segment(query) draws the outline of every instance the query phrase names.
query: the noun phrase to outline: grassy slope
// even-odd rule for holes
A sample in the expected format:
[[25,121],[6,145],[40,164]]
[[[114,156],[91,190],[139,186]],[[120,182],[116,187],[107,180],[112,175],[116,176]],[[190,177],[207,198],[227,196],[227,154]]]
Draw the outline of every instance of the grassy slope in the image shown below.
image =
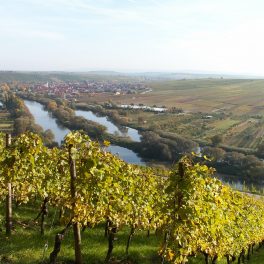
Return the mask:
[[[187,80],[150,83],[150,85],[153,89],[153,95],[161,94],[160,102],[163,99],[170,104],[174,102],[181,104],[191,109],[202,109],[213,110],[219,108],[225,108],[235,112],[238,107],[242,105],[246,108],[247,105],[251,110],[255,108],[255,106],[263,106],[263,100],[260,99],[264,94],[264,80],[236,80],[204,79],[202,80]],[[239,109],[239,113],[242,113],[242,109]],[[248,109],[244,109],[245,113]]]
[[[63,228],[57,224],[51,225],[53,219],[57,219],[58,213],[51,209],[49,216],[47,220],[46,233],[42,238],[39,234],[39,227],[31,222],[30,228],[25,228],[17,223],[12,237],[8,238],[4,236],[4,229],[0,234],[0,263],[3,264],[11,263],[22,264],[47,263],[48,257],[53,247],[54,235]],[[140,231],[133,238],[130,250],[130,263],[150,264],[161,263],[157,253],[162,238],[151,233],[150,239],[146,237],[146,232]],[[92,229],[87,229],[82,235],[82,250],[85,263],[97,264],[104,263],[104,259],[107,249],[107,241],[104,235],[103,226],[99,226]],[[66,236],[63,242],[61,251],[58,259],[58,263],[73,263],[74,255],[73,247],[72,232],[70,231]],[[39,204],[32,206],[22,206],[14,209],[14,217],[21,222],[28,222],[36,216]],[[126,227],[118,232],[118,239],[115,243],[114,254],[114,258],[119,260],[124,259],[126,240],[129,231]],[[250,264],[259,264],[264,263],[264,249],[253,255]],[[204,263],[203,258],[198,257],[190,260],[190,264],[200,264]],[[49,244],[47,250],[44,250],[45,244]],[[224,261],[218,261],[219,264],[227,263]],[[1,208],[1,215],[3,215],[3,208]]]
[[[46,228],[47,230],[45,236],[41,237],[39,233],[39,227],[31,221],[30,228],[25,228],[18,223],[11,238],[6,238],[4,235],[4,229],[0,237],[0,263],[17,263],[21,264],[36,263],[41,263],[42,258],[46,262],[51,251],[52,251],[55,234],[64,228],[56,224],[58,212],[51,209],[47,222]],[[91,229],[87,229],[82,234],[82,250],[85,263],[104,263],[104,259],[107,251],[107,240],[104,236],[104,227],[102,225]],[[137,232],[133,240],[130,248],[131,258],[136,263],[148,264],[153,263],[158,263],[157,250],[159,243],[159,238],[152,234],[149,240],[146,236],[146,232]],[[59,255],[59,263],[70,263],[74,259],[73,242],[73,235],[71,229],[63,242],[61,251]],[[24,205],[14,209],[14,218],[22,222],[28,223],[28,222],[36,217],[38,208],[41,205],[29,206]],[[118,239],[115,243],[114,256],[119,259],[123,259],[125,255],[125,248],[127,235],[129,230],[125,228],[118,232]],[[47,242],[49,248],[44,252],[44,246]],[[3,208],[1,208],[1,215],[3,215]],[[54,226],[52,223],[54,218]]]

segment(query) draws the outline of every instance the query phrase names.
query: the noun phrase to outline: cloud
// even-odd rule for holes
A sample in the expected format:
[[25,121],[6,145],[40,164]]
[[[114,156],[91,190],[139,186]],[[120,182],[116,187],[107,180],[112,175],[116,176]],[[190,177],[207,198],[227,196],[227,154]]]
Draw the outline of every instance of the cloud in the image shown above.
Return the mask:
[[118,5],[114,3],[118,1],[102,1],[68,0],[48,0],[44,1],[36,0],[23,0],[26,2],[37,7],[41,6],[51,10],[55,10],[59,13],[68,10],[67,14],[69,19],[73,17],[81,19],[84,21],[89,20],[91,16],[95,16],[101,24],[103,20],[106,24],[113,23],[125,24],[130,23],[135,25],[148,26],[158,30],[171,30],[170,26],[177,26],[186,23],[186,21],[193,21],[193,17],[189,17],[196,13],[205,13],[213,11],[212,9],[216,9],[215,5],[210,4],[210,2],[202,5],[200,4],[194,4],[194,6],[185,3],[181,3],[181,1],[162,1],[150,0],[140,1],[130,0],[122,2],[127,4]]
[[[50,60],[52,64],[57,61],[63,62],[61,67],[73,65],[84,67],[89,61],[89,67],[93,68],[107,66],[110,70],[111,67],[138,69],[154,69],[163,70],[188,68],[190,69],[232,71],[262,71],[264,36],[262,12],[264,5],[262,0],[214,0],[162,0],[95,0],[13,0],[2,3],[0,7],[0,23],[2,38],[6,38],[6,43],[19,43],[19,52],[28,47],[28,40],[40,50],[42,50],[43,64],[47,55],[52,54]],[[9,48],[4,43],[0,43],[1,47]],[[62,60],[67,57],[66,63]],[[31,53],[26,56],[30,58]]]
[[39,38],[49,40],[61,40],[65,39],[65,36],[63,34],[56,32],[40,30],[26,30],[23,32],[18,33],[17,31],[14,33],[17,33],[22,36],[25,37],[35,38]]
[[61,40],[65,39],[65,37],[62,33],[54,31],[50,31],[45,29],[37,28],[39,27],[29,24],[21,22],[23,21],[13,19],[12,21],[8,20],[0,19],[1,25],[1,31],[2,37],[11,37],[19,39],[20,38],[28,38],[52,40]]

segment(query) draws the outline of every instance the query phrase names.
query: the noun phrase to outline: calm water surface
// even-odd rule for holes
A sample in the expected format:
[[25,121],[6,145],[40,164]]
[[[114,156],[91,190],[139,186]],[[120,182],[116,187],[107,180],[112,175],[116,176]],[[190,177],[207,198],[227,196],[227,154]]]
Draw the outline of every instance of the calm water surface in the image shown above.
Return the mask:
[[[64,138],[70,131],[70,130],[58,124],[53,116],[45,110],[43,105],[37,102],[33,101],[24,100],[25,103],[32,115],[34,116],[36,124],[40,125],[44,130],[50,129],[54,133],[55,141],[60,144]],[[109,151],[115,155],[117,155],[126,162],[135,164],[144,165],[144,163],[140,157],[133,151],[126,148],[114,145],[108,147]],[[103,120],[105,119],[108,125],[106,125],[109,131],[114,131],[114,124],[104,118],[98,117],[91,112],[90,117],[95,119],[89,119],[99,123],[98,120]],[[137,130],[133,129],[130,128],[130,132],[131,130],[135,130],[134,138],[137,138]],[[77,114],[77,110],[75,115],[80,115],[82,114]],[[88,112],[87,110],[82,112]],[[87,117],[83,116],[84,117],[88,119]],[[106,124],[100,123],[104,125]]]
[[140,142],[140,135],[138,132],[138,130],[132,128],[126,127],[122,127],[120,128],[107,119],[107,117],[101,117],[96,115],[91,111],[79,110],[75,110],[75,112],[77,116],[81,116],[87,119],[98,123],[107,127],[107,131],[108,133],[117,135],[122,136],[126,136],[130,137],[133,141]]
[[145,165],[145,161],[144,163],[142,160],[136,153],[129,149],[122,147],[114,145],[112,145],[108,147],[108,150],[113,154],[118,156],[125,161],[129,163],[131,163],[141,165]]
[[25,100],[24,101],[27,107],[33,116],[34,116],[36,124],[40,125],[44,130],[50,129],[53,133],[55,138],[55,141],[59,143],[59,145],[64,138],[70,131],[70,130],[64,127],[59,125],[56,121],[51,115],[51,114],[44,110],[44,106],[38,102]]

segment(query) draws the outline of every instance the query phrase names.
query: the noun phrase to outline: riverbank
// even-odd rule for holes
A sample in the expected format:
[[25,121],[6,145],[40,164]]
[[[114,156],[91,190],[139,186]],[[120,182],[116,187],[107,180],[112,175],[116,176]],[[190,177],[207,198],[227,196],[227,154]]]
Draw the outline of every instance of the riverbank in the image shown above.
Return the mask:
[[[142,138],[141,142],[137,142],[133,141],[127,137],[121,137],[114,134],[107,133],[106,127],[103,132],[97,136],[91,135],[91,130],[82,128],[87,121],[84,117],[76,117],[73,108],[69,108],[70,104],[59,107],[65,110],[63,113],[71,113],[71,118],[65,121],[65,116],[58,115],[54,115],[58,123],[59,123],[70,129],[82,129],[92,138],[100,141],[107,140],[114,146],[125,148],[131,150],[133,154],[137,158],[140,163],[145,162],[151,162],[155,164],[161,163],[169,166],[179,159],[182,156],[192,152],[196,152],[199,146],[194,142],[173,133],[168,133],[162,131],[158,134],[152,131],[140,131]],[[218,146],[213,147],[207,146],[202,147],[202,153],[192,157],[195,161],[205,163],[209,166],[216,167],[218,172],[228,175],[233,175],[230,179],[231,182],[239,181],[243,182],[245,181],[247,185],[263,185],[264,180],[264,176],[262,173],[264,169],[264,163],[254,156],[232,151],[231,152],[223,150]],[[52,104],[56,103],[56,100],[45,98],[40,98],[29,96],[24,96],[24,98],[37,101],[45,105],[49,104],[49,108],[46,106],[45,107],[51,114],[56,113],[56,108],[52,107]],[[74,123],[77,120],[81,121],[79,127],[75,124],[71,124],[71,119]],[[122,155],[118,151],[114,154],[118,154],[122,159]],[[206,155],[210,159],[204,159],[202,155]],[[113,120],[111,117],[107,121]],[[103,113],[101,109],[101,116]]]
[[[155,163],[159,161],[171,163],[178,160],[183,153],[180,154],[179,147],[171,140],[162,139],[162,138],[158,140],[159,142],[154,143],[153,140],[156,140],[151,133],[146,132],[146,133],[142,135],[143,139],[142,142],[136,142],[132,140],[128,137],[122,137],[107,133],[106,127],[93,133],[94,131],[87,126],[87,124],[91,125],[96,128],[101,127],[93,121],[89,121],[82,117],[77,117],[72,109],[62,104],[58,105],[56,101],[48,98],[38,98],[31,95],[22,95],[21,97],[24,99],[34,101],[44,105],[45,110],[50,112],[54,118],[56,118],[57,122],[65,127],[69,129],[83,130],[93,139],[100,140],[98,141],[108,140],[114,145],[130,149],[138,155],[147,162],[155,160]],[[182,146],[182,150],[188,152],[190,152],[195,146],[189,146],[186,144]],[[173,150],[173,155],[170,154]]]
[[[26,105],[34,117],[36,122],[42,127],[46,129],[51,129],[55,136],[55,141],[59,144],[70,131],[70,129],[68,128],[52,115],[52,113],[48,112],[44,105],[40,103],[35,101],[25,100]],[[126,146],[131,146],[133,142],[129,141],[125,142],[124,140],[119,141],[114,139],[116,138],[109,134],[104,135],[104,140],[108,140],[112,143],[108,149],[112,154],[118,155],[124,160],[130,163],[134,163],[140,165],[144,165],[145,163],[139,155],[132,150],[130,150],[135,148],[128,149]],[[118,145],[112,142],[116,142],[121,143]],[[99,141],[98,137],[94,139]],[[137,143],[139,142],[135,142],[135,144]]]
[[[140,149],[137,150],[135,145],[135,151],[137,151],[148,156],[153,155],[152,158],[156,158],[160,160],[170,160],[178,158],[187,153],[198,152],[198,157],[194,157],[197,162],[206,162],[207,166],[212,166],[216,168],[218,172],[227,175],[230,182],[244,182],[248,185],[250,189],[255,189],[250,185],[258,185],[258,191],[262,192],[264,181],[264,174],[263,176],[264,165],[263,161],[255,155],[257,153],[251,149],[241,148],[226,145],[220,142],[218,143],[213,140],[211,142],[207,142],[201,139],[193,141],[171,132],[164,130],[155,128],[151,131],[146,129],[147,126],[143,124],[136,126],[135,117],[140,118],[144,121],[144,115],[149,115],[149,113],[132,109],[126,110],[115,109],[113,105],[108,110],[109,104],[101,105],[87,105],[83,104],[75,104],[76,108],[88,109],[100,114],[101,115],[109,115],[111,119],[119,124],[133,126],[142,132],[142,144],[139,145]],[[172,153],[164,148],[160,147],[159,151],[156,151],[160,143],[166,143],[162,146],[173,146],[177,149],[177,153]],[[147,147],[148,150],[152,149],[152,151],[148,151],[148,153],[144,153],[144,143],[149,141],[150,137],[153,139]],[[159,119],[163,117],[166,119],[164,114],[155,114]],[[190,147],[194,147],[193,143],[197,143],[197,151]],[[202,159],[205,154],[208,158],[206,160]],[[133,123],[129,118],[133,115]],[[171,141],[176,142],[177,147]],[[162,156],[162,158],[157,158],[158,156]],[[146,137],[144,135],[147,130]],[[181,149],[180,146],[184,146]]]
[[[54,146],[53,142],[54,136],[54,135],[51,130],[47,129],[44,130],[42,127],[35,123],[35,122],[34,118],[32,114],[28,109],[25,104],[24,101],[13,93],[9,92],[6,100],[5,101],[5,106],[9,114],[10,120],[13,124],[12,130],[6,131],[6,132],[10,132],[14,135],[18,135],[24,133],[28,131],[39,134],[47,146]],[[5,131],[5,129],[1,130]]]

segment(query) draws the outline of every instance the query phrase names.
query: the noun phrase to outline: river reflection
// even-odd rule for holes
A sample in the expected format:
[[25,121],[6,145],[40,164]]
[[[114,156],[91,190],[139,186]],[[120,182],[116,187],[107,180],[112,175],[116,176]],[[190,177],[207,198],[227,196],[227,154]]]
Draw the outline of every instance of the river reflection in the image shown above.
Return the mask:
[[[43,105],[39,103],[34,101],[24,100],[25,103],[27,107],[33,116],[34,116],[36,124],[40,125],[44,130],[50,129],[53,132],[55,141],[60,144],[63,140],[66,135],[70,132],[70,130],[64,127],[59,125],[56,121],[54,117],[45,110]],[[109,151],[114,154],[119,156],[120,158],[129,163],[138,164],[143,165],[144,163],[140,157],[134,152],[133,151],[126,148],[114,145],[108,148]],[[105,120],[109,123],[112,123],[107,120]],[[108,123],[109,128],[112,129],[111,126],[110,127]],[[83,111],[86,112],[88,111]],[[136,137],[136,132],[135,135]]]
[[98,123],[105,126],[107,129],[107,131],[108,133],[122,136],[126,136],[130,137],[133,141],[138,142],[140,142],[140,135],[137,130],[129,127],[123,127],[119,128],[105,117],[101,117],[96,115],[91,111],[79,110],[75,110],[75,112],[77,116],[81,116],[87,119]]
[[136,153],[129,149],[122,147],[114,145],[112,145],[107,148],[107,149],[113,154],[118,156],[125,161],[129,163],[131,163],[139,165],[145,165],[145,164],[142,160]]
[[36,124],[40,125],[44,130],[50,129],[53,132],[55,139],[56,142],[61,143],[66,135],[70,132],[70,130],[64,127],[59,125],[56,121],[48,112],[44,110],[44,106],[38,102],[25,100],[25,103],[30,112],[34,117]]

